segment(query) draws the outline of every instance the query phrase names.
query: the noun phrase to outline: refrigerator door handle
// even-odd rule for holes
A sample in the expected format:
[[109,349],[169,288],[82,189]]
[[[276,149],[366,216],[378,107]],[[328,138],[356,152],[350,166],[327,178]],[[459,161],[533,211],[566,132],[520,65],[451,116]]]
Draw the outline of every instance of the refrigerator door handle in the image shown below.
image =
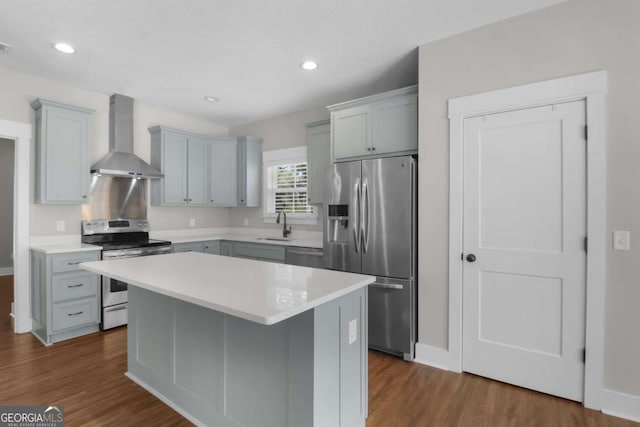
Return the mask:
[[360,220],[361,222],[359,206],[361,202],[360,185],[360,179],[356,177],[356,180],[353,191],[354,197],[353,203],[354,209],[353,208],[354,213],[353,230],[354,234],[355,248],[355,252],[358,253],[360,252]]
[[364,178],[362,186],[362,193],[361,226],[361,231],[363,242],[363,253],[367,253],[368,249],[369,223],[369,202],[370,204],[369,197],[368,183],[366,178]]

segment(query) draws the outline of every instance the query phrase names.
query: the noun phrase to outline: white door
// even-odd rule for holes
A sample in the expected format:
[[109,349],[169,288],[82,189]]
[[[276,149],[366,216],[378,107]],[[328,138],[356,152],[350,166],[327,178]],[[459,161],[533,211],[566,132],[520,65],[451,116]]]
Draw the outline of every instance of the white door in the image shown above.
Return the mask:
[[576,101],[465,119],[464,124],[463,351],[463,370],[483,376],[582,402],[584,372],[586,256],[584,248],[586,232],[586,169],[585,102]]

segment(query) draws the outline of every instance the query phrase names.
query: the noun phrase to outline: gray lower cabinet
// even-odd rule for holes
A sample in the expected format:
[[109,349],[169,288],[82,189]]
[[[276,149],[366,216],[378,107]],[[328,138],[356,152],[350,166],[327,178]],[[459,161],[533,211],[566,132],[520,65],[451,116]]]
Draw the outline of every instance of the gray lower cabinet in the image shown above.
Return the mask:
[[285,247],[278,245],[254,243],[242,242],[223,241],[221,248],[221,255],[257,260],[274,262],[279,263],[284,263],[285,259]]
[[307,148],[308,178],[308,200],[310,204],[320,204],[324,203],[324,189],[325,183],[324,176],[326,166],[330,164],[331,160],[330,147],[330,124],[328,119],[323,121],[307,124],[306,132]]
[[93,111],[88,109],[66,105],[46,100],[39,99],[31,104],[36,112],[35,136],[36,148],[36,167],[35,202],[45,204],[88,204],[90,170],[88,148],[89,140],[90,122]]
[[417,98],[418,86],[414,85],[409,87],[326,107],[331,111],[331,135],[333,159],[337,161],[367,157],[375,157],[417,153],[418,146],[417,133],[417,117],[418,111]]
[[77,266],[82,262],[95,261],[100,259],[100,252],[98,251],[55,254],[48,254],[32,251],[31,264],[32,333],[47,345],[93,332],[99,330],[100,314],[100,283],[98,275],[82,270]]
[[179,243],[173,244],[173,253],[186,252],[195,252],[215,254],[220,254],[220,241],[216,240],[212,241],[192,242],[183,243]]

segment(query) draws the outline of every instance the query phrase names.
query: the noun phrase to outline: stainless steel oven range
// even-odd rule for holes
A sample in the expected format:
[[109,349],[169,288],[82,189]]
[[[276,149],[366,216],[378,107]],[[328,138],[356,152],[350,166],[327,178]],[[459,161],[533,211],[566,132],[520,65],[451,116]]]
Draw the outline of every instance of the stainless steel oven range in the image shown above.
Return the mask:
[[[106,220],[96,220],[82,221],[82,242],[102,246],[102,260],[108,260],[171,253],[171,242],[159,240],[149,239],[148,233],[149,225],[147,219],[122,219]],[[127,283],[103,276],[101,281],[102,285],[102,306],[101,329],[104,330],[127,324],[128,318],[127,308],[128,304],[128,296]]]

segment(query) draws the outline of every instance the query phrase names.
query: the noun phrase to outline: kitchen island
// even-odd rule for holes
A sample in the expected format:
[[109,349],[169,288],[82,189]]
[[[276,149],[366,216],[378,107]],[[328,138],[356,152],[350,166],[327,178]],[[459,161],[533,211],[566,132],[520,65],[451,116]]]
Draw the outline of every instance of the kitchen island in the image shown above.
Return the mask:
[[177,253],[148,257],[81,263],[81,268],[129,283],[128,369],[127,376],[196,424],[216,426],[305,427],[364,427],[367,409],[367,285],[376,278],[369,276],[198,253]]

